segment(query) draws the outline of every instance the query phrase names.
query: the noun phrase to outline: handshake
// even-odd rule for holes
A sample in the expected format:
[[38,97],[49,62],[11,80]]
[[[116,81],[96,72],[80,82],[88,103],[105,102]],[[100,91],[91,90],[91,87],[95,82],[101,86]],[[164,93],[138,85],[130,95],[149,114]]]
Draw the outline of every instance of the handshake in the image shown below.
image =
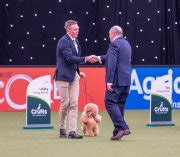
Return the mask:
[[85,58],[86,62],[93,63],[91,64],[96,63],[100,61],[100,57],[99,57],[95,55],[89,55],[91,56],[86,56]]

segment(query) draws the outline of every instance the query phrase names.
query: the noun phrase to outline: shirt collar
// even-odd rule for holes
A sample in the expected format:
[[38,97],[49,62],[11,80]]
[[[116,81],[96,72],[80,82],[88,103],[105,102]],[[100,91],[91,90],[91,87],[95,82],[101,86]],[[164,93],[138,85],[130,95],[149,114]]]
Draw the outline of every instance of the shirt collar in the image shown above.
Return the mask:
[[123,36],[122,35],[118,35],[120,36],[116,36],[113,41],[114,41],[118,38]]

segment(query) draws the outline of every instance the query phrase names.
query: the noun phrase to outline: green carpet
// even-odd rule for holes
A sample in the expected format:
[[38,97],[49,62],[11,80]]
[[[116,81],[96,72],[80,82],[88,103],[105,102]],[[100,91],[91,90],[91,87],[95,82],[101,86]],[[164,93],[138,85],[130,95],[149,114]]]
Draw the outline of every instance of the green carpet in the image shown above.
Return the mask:
[[[58,133],[59,135],[58,112],[52,112],[52,124],[54,127],[54,129],[44,130],[23,130],[22,128],[25,124],[25,112],[0,112],[0,157],[41,157],[108,157],[118,156],[127,157],[180,157],[180,111],[177,110],[173,111],[173,121],[176,125],[172,127],[147,127],[149,113],[145,110],[126,110],[126,119],[128,124],[132,131],[131,135],[123,137],[120,141],[111,141],[110,138],[112,135],[112,131],[113,127],[109,117],[106,111],[100,112],[103,118],[100,127],[100,135],[97,137],[85,137],[79,140],[67,139],[60,139]],[[80,125],[77,127],[80,128]]]

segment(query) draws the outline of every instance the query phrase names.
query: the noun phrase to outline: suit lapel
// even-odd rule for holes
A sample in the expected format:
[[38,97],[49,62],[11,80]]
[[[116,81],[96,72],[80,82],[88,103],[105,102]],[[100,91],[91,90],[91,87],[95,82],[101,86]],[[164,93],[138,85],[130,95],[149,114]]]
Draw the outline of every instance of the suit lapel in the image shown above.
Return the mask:
[[77,57],[77,54],[75,46],[72,40],[67,33],[66,35],[65,35],[67,39],[68,39],[71,45],[73,55],[76,55]]

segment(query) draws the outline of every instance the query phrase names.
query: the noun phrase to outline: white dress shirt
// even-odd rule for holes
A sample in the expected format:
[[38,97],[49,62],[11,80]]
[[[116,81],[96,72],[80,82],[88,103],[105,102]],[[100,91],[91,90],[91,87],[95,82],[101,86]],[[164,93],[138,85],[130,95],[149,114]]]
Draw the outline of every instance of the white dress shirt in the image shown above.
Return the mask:
[[68,34],[71,39],[72,40],[76,50],[77,54],[78,54],[79,49],[78,48],[77,41],[76,43],[76,38],[71,37],[69,34]]

